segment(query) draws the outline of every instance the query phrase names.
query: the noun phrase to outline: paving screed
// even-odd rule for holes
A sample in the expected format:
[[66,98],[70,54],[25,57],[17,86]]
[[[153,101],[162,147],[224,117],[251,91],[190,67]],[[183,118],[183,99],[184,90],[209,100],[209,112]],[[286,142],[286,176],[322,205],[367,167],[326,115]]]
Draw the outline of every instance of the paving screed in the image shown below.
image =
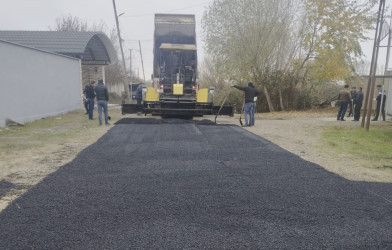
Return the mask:
[[206,120],[196,121],[171,119],[163,120],[151,118],[126,118],[121,120],[94,144],[84,150],[70,163],[62,167],[12,203],[0,213],[0,249],[133,249],[137,248],[186,249],[242,249],[247,248],[268,249],[272,248],[303,249],[333,248],[356,249],[392,249],[392,184],[357,182],[349,181],[327,171],[315,164],[306,161],[266,140],[235,125],[218,125]]

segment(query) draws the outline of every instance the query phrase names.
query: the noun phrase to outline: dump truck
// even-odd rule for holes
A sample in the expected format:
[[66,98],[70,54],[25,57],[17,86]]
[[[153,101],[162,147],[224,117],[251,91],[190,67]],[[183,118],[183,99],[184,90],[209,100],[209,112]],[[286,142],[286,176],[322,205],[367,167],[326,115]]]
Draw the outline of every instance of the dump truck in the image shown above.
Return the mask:
[[199,88],[197,81],[197,51],[195,21],[195,15],[179,14],[155,14],[154,47],[152,86],[147,87],[142,106],[138,108],[136,104],[122,104],[122,114],[141,112],[145,114],[159,115],[163,117],[171,116],[191,118],[198,116],[218,114],[223,115],[233,115],[233,106],[214,106],[211,100],[211,96],[213,93],[213,88]]

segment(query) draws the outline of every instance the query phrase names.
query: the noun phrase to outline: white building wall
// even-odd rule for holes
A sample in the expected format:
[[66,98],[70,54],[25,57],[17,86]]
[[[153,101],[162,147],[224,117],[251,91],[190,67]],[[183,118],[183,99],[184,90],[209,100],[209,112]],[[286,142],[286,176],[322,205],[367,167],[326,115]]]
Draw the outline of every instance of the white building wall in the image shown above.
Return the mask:
[[20,123],[23,123],[43,118],[68,112],[82,107],[82,103],[81,94],[80,61],[77,59],[26,47],[2,41],[0,41],[0,84],[1,88],[0,95],[0,127],[5,126],[5,120],[8,118]]

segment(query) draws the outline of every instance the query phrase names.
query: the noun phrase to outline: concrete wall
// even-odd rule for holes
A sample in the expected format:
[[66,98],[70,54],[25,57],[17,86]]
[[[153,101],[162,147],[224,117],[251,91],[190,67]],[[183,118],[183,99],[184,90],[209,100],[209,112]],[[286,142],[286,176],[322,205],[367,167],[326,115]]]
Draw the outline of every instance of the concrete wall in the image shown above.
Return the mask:
[[122,83],[117,83],[105,82],[106,87],[107,86],[109,93],[114,93],[118,95],[118,96],[122,96],[121,95],[124,91],[124,84]]
[[85,86],[89,84],[90,82],[94,80],[97,84],[98,80],[103,79],[105,83],[104,65],[82,65],[82,82],[83,86]]
[[106,81],[105,72],[105,66],[103,65],[82,65],[82,80],[83,90],[86,85],[88,85],[93,79],[97,84],[98,80],[103,79],[104,82],[108,89],[109,93],[114,93],[120,96],[124,90],[124,84],[122,83],[114,83]]
[[5,120],[8,118],[20,123],[23,123],[43,118],[68,112],[82,107],[81,90],[81,71],[80,60],[34,49],[6,42],[0,40],[0,73],[1,88],[0,95],[0,127],[5,126]]

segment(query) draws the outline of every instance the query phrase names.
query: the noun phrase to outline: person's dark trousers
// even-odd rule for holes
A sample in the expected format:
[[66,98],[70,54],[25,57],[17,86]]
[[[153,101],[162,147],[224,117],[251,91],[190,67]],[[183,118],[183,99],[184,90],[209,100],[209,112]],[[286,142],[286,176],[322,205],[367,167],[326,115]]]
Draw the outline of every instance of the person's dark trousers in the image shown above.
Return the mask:
[[381,104],[380,101],[377,101],[376,111],[375,112],[375,116],[373,120],[377,121],[378,119],[379,114],[380,112],[380,108]]
[[354,110],[354,119],[355,121],[359,121],[360,117],[360,115],[362,104],[356,104]]
[[351,100],[348,104],[349,106],[349,112],[348,116],[349,118],[352,114],[353,116],[353,104]]
[[[245,126],[251,126],[251,122],[253,118],[252,114],[251,110],[252,112],[253,106],[253,102],[247,102],[246,104],[245,102],[244,110]],[[249,119],[248,117],[249,114]]]
[[[376,111],[375,112],[375,116],[373,120],[373,121],[377,121],[379,116],[381,103],[380,101],[377,101]],[[385,103],[384,101],[383,106],[381,110],[381,114],[383,118],[384,122],[385,120]]]
[[104,112],[105,125],[109,125],[108,118],[108,105],[106,100],[99,100],[97,101],[98,113],[99,125],[102,125],[102,108]]
[[88,109],[89,111],[88,106],[88,101],[86,101],[88,100],[84,101],[84,105],[86,112],[87,115],[88,113]]
[[347,109],[348,103],[347,101],[340,101],[340,106],[339,111],[337,116],[337,120],[344,120],[344,116]]
[[94,102],[94,98],[88,98],[88,109],[89,119],[93,119]]
[[142,112],[142,104],[141,106],[142,99],[136,99],[137,101],[137,108],[136,106],[137,112]]

